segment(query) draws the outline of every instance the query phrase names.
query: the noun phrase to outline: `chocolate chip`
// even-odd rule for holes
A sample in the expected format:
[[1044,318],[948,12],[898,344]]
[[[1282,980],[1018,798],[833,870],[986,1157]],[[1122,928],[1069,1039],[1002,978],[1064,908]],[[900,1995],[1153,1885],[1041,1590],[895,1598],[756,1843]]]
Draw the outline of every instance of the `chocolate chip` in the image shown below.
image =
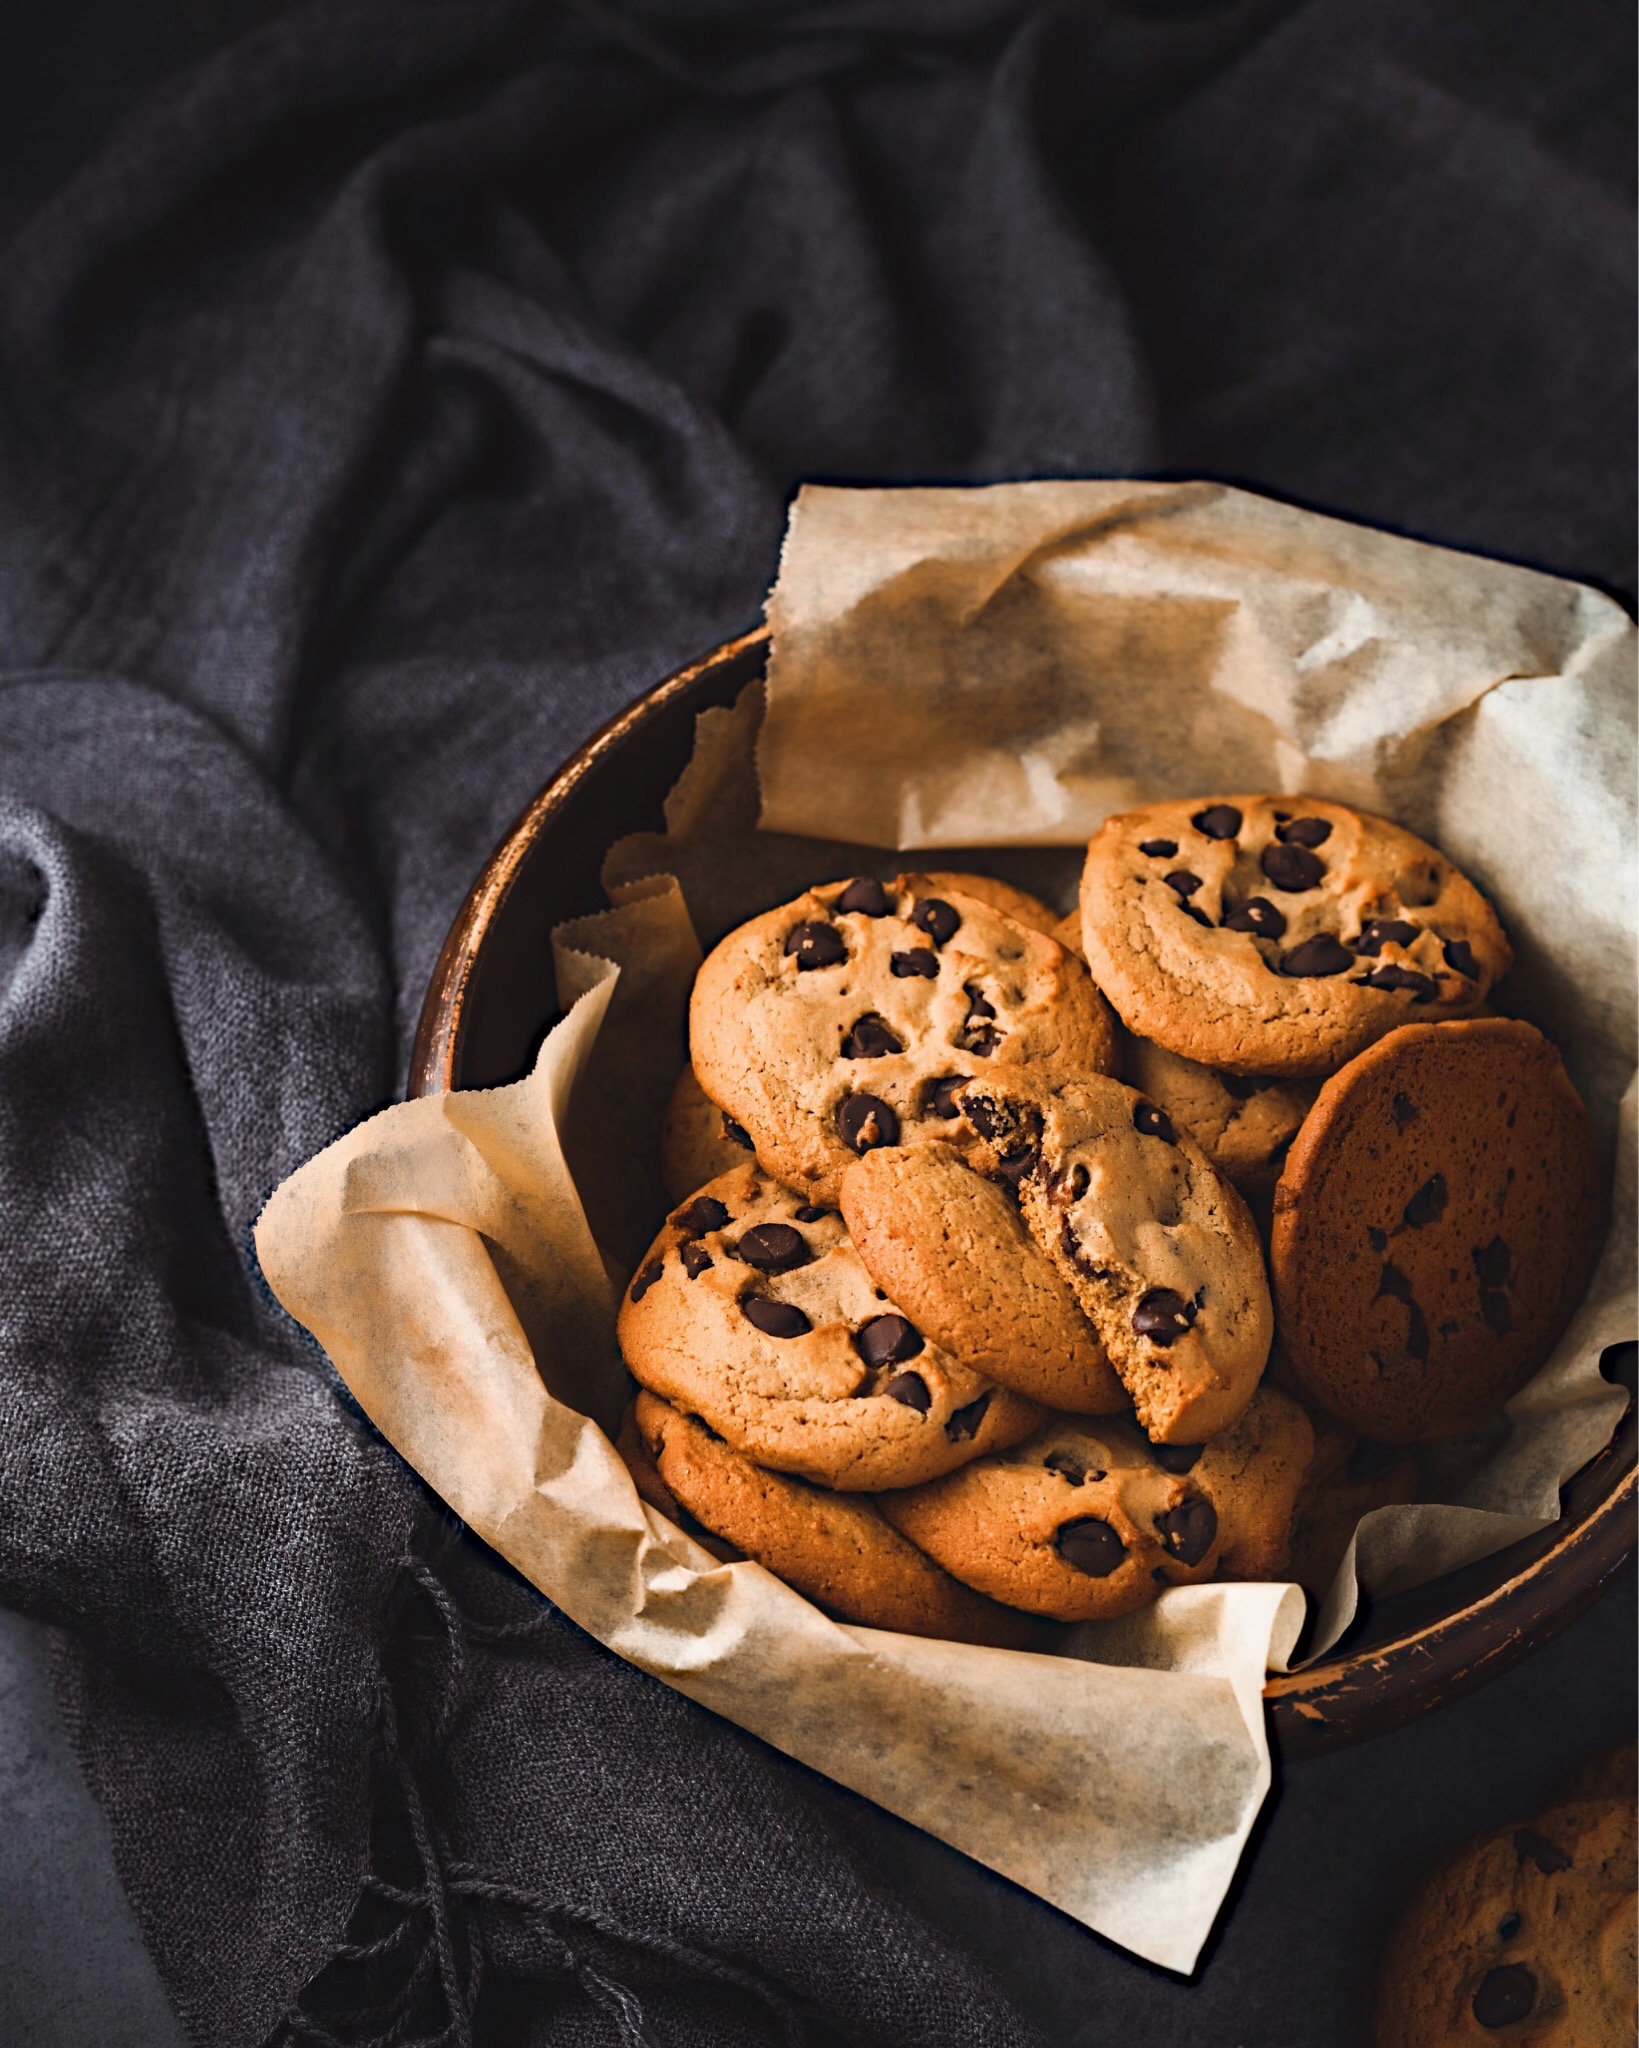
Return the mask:
[[1303,846],[1289,846],[1278,843],[1266,848],[1260,857],[1260,868],[1269,881],[1284,892],[1299,893],[1316,887],[1325,875],[1325,866],[1318,856]]
[[1521,1915],[1516,1912],[1509,1912],[1498,1925],[1497,1930],[1498,1937],[1504,1941],[1509,1941],[1518,1933],[1522,1924]]
[[1173,1290],[1164,1287],[1148,1290],[1141,1299],[1131,1318],[1131,1324],[1135,1333],[1164,1348],[1169,1347],[1191,1327],[1196,1317],[1196,1307]]
[[1406,1341],[1408,1355],[1425,1362],[1429,1356],[1430,1340],[1426,1319],[1419,1305],[1411,1300],[1408,1304],[1408,1331]]
[[897,1374],[882,1390],[885,1397],[924,1415],[930,1410],[932,1397],[926,1382],[920,1375],[910,1372]]
[[1549,1875],[1572,1868],[1572,1859],[1568,1853],[1536,1830],[1525,1827],[1514,1831],[1513,1840],[1516,1854],[1520,1861],[1531,1860],[1542,1874]]
[[673,1215],[671,1220],[677,1228],[697,1237],[722,1229],[730,1221],[730,1212],[720,1200],[701,1194]]
[[1146,1101],[1141,1101],[1134,1106],[1133,1122],[1136,1129],[1142,1134],[1159,1138],[1169,1144],[1176,1144],[1174,1128],[1168,1115],[1160,1108]]
[[754,1150],[753,1142],[748,1134],[740,1124],[724,1114],[721,1120],[723,1138],[729,1142],[748,1151]]
[[992,1139],[999,1135],[1006,1126],[1007,1120],[1000,1104],[980,1095],[964,1098],[963,1107],[975,1131],[982,1139]]
[[954,1119],[962,1113],[954,1098],[955,1091],[963,1086],[970,1076],[952,1075],[938,1078],[929,1084],[924,1101],[923,1114],[945,1120]]
[[917,978],[936,979],[939,969],[938,957],[931,949],[916,949],[911,951],[895,952],[890,956],[890,971],[895,978]]
[[992,1026],[981,1024],[962,1029],[957,1041],[962,1049],[972,1052],[976,1057],[989,1058],[1002,1041],[1002,1034]]
[[1396,1454],[1394,1446],[1362,1438],[1356,1444],[1350,1453],[1346,1466],[1347,1477],[1353,1482],[1359,1483],[1379,1472],[1393,1460]]
[[1149,1448],[1151,1456],[1161,1468],[1175,1475],[1181,1475],[1190,1471],[1201,1456],[1204,1445],[1164,1445],[1150,1444]]
[[1236,808],[1227,804],[1214,804],[1195,814],[1191,821],[1194,828],[1213,840],[1229,840],[1237,837],[1242,825],[1242,813]]
[[873,1059],[904,1051],[903,1043],[879,1014],[869,1013],[857,1020],[842,1042],[841,1057],[852,1060]]
[[1083,1484],[1087,1476],[1084,1464],[1069,1451],[1056,1450],[1043,1459],[1043,1468],[1064,1478],[1073,1485]]
[[1385,943],[1392,943],[1402,947],[1409,947],[1419,935],[1418,928],[1405,920],[1375,919],[1367,922],[1353,943],[1354,950],[1362,955],[1377,956]]
[[792,1338],[808,1333],[812,1327],[809,1317],[795,1305],[755,1295],[743,1297],[740,1304],[742,1314],[758,1329],[769,1336],[783,1339]]
[[1403,1127],[1406,1123],[1416,1120],[1419,1113],[1415,1104],[1403,1093],[1397,1092],[1392,1098],[1391,1113],[1397,1126]]
[[1189,1499],[1158,1517],[1155,1525],[1167,1552],[1187,1566],[1196,1566],[1206,1557],[1216,1536],[1218,1523],[1215,1510],[1210,1502],[1198,1496]]
[[900,1139],[899,1117],[888,1103],[869,1093],[858,1093],[845,1098],[837,1111],[836,1124],[843,1142],[858,1155],[879,1147],[896,1145]]
[[1254,935],[1274,940],[1283,936],[1286,929],[1286,920],[1283,913],[1266,899],[1260,896],[1255,896],[1226,916],[1222,922],[1225,929],[1248,932]]
[[950,903],[935,897],[918,900],[911,912],[909,921],[932,938],[936,947],[942,946],[954,936],[961,923],[960,913]]
[[714,1261],[705,1247],[697,1242],[689,1242],[682,1246],[680,1252],[681,1262],[689,1279],[694,1279],[713,1266]]
[[643,1267],[636,1276],[629,1291],[629,1299],[634,1303],[640,1302],[652,1286],[663,1276],[663,1263],[659,1260],[654,1260]]
[[1367,1234],[1372,1247],[1380,1253],[1386,1249],[1389,1241],[1387,1233],[1375,1227],[1368,1226]]
[[923,1351],[925,1339],[907,1319],[896,1312],[874,1317],[854,1333],[853,1346],[867,1364],[874,1367],[907,1361]]
[[1380,1277],[1378,1298],[1389,1296],[1408,1303],[1414,1298],[1410,1279],[1398,1268],[1391,1263],[1385,1266]]
[[1127,1556],[1126,1548],[1116,1531],[1106,1522],[1098,1518],[1087,1517],[1065,1522],[1056,1532],[1054,1546],[1061,1558],[1075,1569],[1089,1576],[1100,1578],[1108,1576],[1118,1569]]
[[964,987],[964,993],[968,999],[967,1018],[995,1018],[996,1012],[994,1007],[975,984],[967,983]]
[[1385,992],[1407,992],[1417,1002],[1426,1002],[1436,994],[1436,982],[1431,976],[1393,964],[1384,964],[1357,978],[1354,985],[1371,987]]
[[1182,898],[1188,898],[1201,888],[1202,882],[1199,876],[1187,870],[1180,869],[1172,871],[1163,877],[1164,882]]
[[813,1254],[802,1234],[790,1225],[779,1223],[757,1225],[744,1232],[733,1249],[737,1257],[757,1270],[767,1272],[785,1272],[811,1263]]
[[1212,921],[1209,915],[1199,908],[1181,899],[1177,907],[1182,913],[1206,929],[1213,929]]
[[1080,1200],[1086,1193],[1090,1184],[1090,1171],[1084,1164],[1077,1162],[1067,1176],[1061,1176],[1054,1190],[1054,1194],[1061,1204],[1069,1204]]
[[1302,942],[1284,955],[1280,963],[1282,973],[1294,977],[1321,977],[1339,974],[1355,964],[1354,957],[1330,934],[1319,934]]
[[890,914],[894,905],[881,881],[869,878],[857,878],[848,884],[833,906],[837,912],[858,913],[874,919]]
[[796,956],[798,972],[836,965],[846,960],[847,950],[842,936],[832,924],[814,921],[797,924],[788,934],[783,947],[786,956]]
[[1226,1091],[1237,1100],[1246,1101],[1262,1091],[1267,1084],[1261,1081],[1247,1077],[1224,1073],[1219,1077]]
[[1277,823],[1276,837],[1280,842],[1310,849],[1320,846],[1329,838],[1332,828],[1330,821],[1311,816],[1307,816]]
[[945,1426],[945,1433],[950,1441],[957,1442],[970,1440],[976,1436],[991,1398],[990,1392],[986,1392],[970,1403],[952,1413]]
[[1036,1171],[1041,1159],[1040,1147],[1036,1145],[1027,1145],[1005,1155],[999,1160],[997,1170],[1000,1177],[1016,1188]]
[[1488,1288],[1499,1288],[1507,1285],[1511,1277],[1511,1254],[1509,1245],[1499,1236],[1495,1236],[1486,1246],[1473,1250],[1472,1257],[1477,1276],[1482,1286]]
[[819,1206],[805,1204],[795,1211],[796,1220],[805,1223],[813,1223],[824,1219],[835,1212]]
[[1443,1212],[1447,1203],[1448,1191],[1443,1176],[1435,1174],[1411,1197],[1402,1214],[1407,1227],[1420,1228],[1436,1220]]
[[1462,940],[1448,940],[1443,942],[1443,956],[1446,964],[1458,973],[1471,980],[1479,980],[1480,969],[1469,942]]
[[1495,1967],[1483,1978],[1471,2001],[1471,2009],[1477,2022],[1488,2030],[1496,2030],[1528,2016],[1534,2008],[1538,1987],[1534,1973],[1522,1963]]
[[1171,858],[1177,854],[1177,842],[1170,839],[1159,838],[1140,842],[1139,851],[1150,858]]
[[1481,1310],[1482,1320],[1493,1333],[1499,1336],[1507,1336],[1511,1328],[1511,1314],[1507,1297],[1499,1291],[1485,1290],[1481,1296]]

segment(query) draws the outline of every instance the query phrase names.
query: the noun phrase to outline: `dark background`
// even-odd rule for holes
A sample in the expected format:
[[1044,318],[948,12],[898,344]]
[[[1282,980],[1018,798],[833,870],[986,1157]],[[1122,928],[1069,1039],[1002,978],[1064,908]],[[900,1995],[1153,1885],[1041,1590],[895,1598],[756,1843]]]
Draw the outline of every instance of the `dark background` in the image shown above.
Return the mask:
[[[552,1620],[442,1519],[333,1397],[322,1366],[256,1287],[247,1225],[283,1172],[402,1086],[403,1055],[438,941],[489,845],[577,740],[661,673],[755,617],[796,480],[1204,473],[1633,593],[1631,9],[1611,4],[1448,4],[822,5],[152,5],[6,9],[0,89],[0,1003],[0,1607],[0,2035],[26,2042],[167,2043],[260,2041],[295,1997],[349,2043],[391,2027],[453,2041],[828,2041],[1302,2045],[1363,2042],[1377,1947],[1405,1885],[1445,1845],[1536,1806],[1573,1763],[1634,1725],[1632,1576],[1522,1668],[1414,1728],[1285,1772],[1202,1968],[1188,1985],[1147,1969],[1003,1882],[701,1715]],[[367,1869],[390,1885],[349,1929],[381,1957],[326,1974]]]

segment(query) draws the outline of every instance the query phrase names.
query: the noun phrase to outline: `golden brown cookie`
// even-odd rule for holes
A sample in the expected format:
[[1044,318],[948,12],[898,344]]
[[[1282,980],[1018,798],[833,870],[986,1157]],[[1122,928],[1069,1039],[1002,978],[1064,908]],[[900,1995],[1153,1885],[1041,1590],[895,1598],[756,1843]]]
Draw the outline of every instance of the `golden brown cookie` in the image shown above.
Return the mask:
[[760,1464],[849,1492],[916,1484],[1028,1433],[1038,1418],[1033,1404],[992,1383],[930,1341],[870,1280],[836,1211],[817,1207],[749,1163],[707,1185],[670,1219],[634,1276],[619,1314],[618,1341],[635,1380],[695,1416]]
[[1169,1051],[1151,1040],[1129,1035],[1124,1051],[1122,1077],[1168,1114],[1175,1126],[1188,1132],[1216,1167],[1251,1201],[1271,1194],[1289,1146],[1315,1097],[1316,1082],[1223,1073]]
[[1382,1964],[1375,2023],[1377,2048],[1462,2048],[1462,2044],[1517,2042],[1536,2048],[1630,2048],[1635,2038],[1635,1826],[1631,1802],[1607,1799],[1558,1804],[1525,1826],[1499,1829],[1468,1845],[1432,1872],[1394,1930]]
[[1391,1443],[1444,1437],[1475,1428],[1545,1361],[1582,1292],[1597,1244],[1601,1201],[1589,1120],[1553,1046],[1527,1023],[1494,1018],[1397,1029],[1323,1086],[1290,1151],[1275,1197],[1270,1261],[1284,1352],[1305,1392],[1362,1434]]
[[972,896],[920,894],[909,876],[890,886],[869,879],[826,885],[741,926],[714,948],[699,972],[691,1000],[690,1037],[695,1069],[706,1092],[748,1133],[765,1168],[820,1201],[834,1201],[839,1174],[856,1157],[877,1146],[917,1145],[949,1135],[951,1088],[981,1070],[1027,1073],[1053,1078],[1108,1070],[1116,1061],[1113,1019],[1080,962],[1042,933],[1023,927]]
[[708,1098],[700,1084],[691,1064],[685,1067],[672,1092],[663,1121],[660,1145],[662,1178],[669,1199],[678,1204],[709,1181],[749,1161],[754,1152],[749,1137]]
[[1035,1632],[1027,1618],[996,1605],[953,1579],[890,1525],[868,1497],[839,1494],[760,1468],[701,1424],[650,1393],[640,1393],[635,1404],[634,1429],[661,1482],[694,1519],[828,1611],[865,1626],[996,1647],[1023,1647]]
[[677,1499],[663,1479],[639,1428],[635,1399],[627,1404],[614,1445],[626,1466],[641,1499],[659,1511],[721,1562],[733,1562],[745,1554],[706,1527]]
[[1507,942],[1488,902],[1443,855],[1393,823],[1333,802],[1305,797],[1241,796],[1155,803],[1106,821],[1089,845],[1081,892],[1083,943],[1093,977],[1132,1031],[1217,1070],[1254,1075],[1325,1076],[1402,1022],[1470,1016],[1511,962]]

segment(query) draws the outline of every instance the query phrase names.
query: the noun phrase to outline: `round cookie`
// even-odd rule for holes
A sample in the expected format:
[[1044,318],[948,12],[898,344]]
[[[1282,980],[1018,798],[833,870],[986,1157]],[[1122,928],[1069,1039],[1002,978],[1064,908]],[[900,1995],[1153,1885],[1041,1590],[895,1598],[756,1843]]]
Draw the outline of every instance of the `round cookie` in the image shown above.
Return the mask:
[[960,1363],[923,1335],[870,1280],[836,1211],[820,1209],[749,1163],[710,1183],[677,1211],[651,1247],[626,1293],[617,1324],[620,1345],[634,1379],[704,1422],[757,1463],[850,1492],[917,1484],[1028,1433],[1038,1418],[1036,1407]]
[[1580,1297],[1597,1245],[1601,1200],[1589,1121],[1554,1049],[1531,1025],[1491,1017],[1453,1024],[1402,1026],[1326,1084],[1293,1144],[1275,1194],[1270,1260],[1283,1350],[1305,1392],[1362,1434],[1398,1444],[1455,1435],[1481,1423],[1543,1363]]
[[1123,1078],[1168,1114],[1175,1126],[1187,1131],[1217,1168],[1250,1200],[1265,1197],[1274,1189],[1287,1149],[1314,1099],[1317,1084],[1299,1080],[1222,1073],[1170,1051],[1151,1040],[1131,1035],[1124,1050]]
[[1413,1900],[1391,1936],[1380,1973],[1374,2033],[1378,2048],[1462,2048],[1462,2043],[1517,2042],[1536,2048],[1626,2048],[1635,2040],[1635,1826],[1631,1802],[1609,1799],[1558,1804],[1524,1827],[1504,1828],[1481,1837],[1435,1869]]
[[1250,1075],[1325,1076],[1401,1023],[1470,1016],[1511,963],[1509,946],[1487,901],[1442,854],[1396,825],[1337,803],[1305,797],[1243,796],[1158,803],[1108,820],[1090,842],[1081,887],[1082,942],[1093,977],[1131,1030],[1209,1068]]
[[983,903],[1012,921],[1054,938],[1063,919],[1039,898],[998,878],[965,871],[931,871],[902,877],[900,886],[909,888],[916,896],[962,894]]
[[1316,1452],[1299,1504],[1291,1554],[1291,1575],[1318,1600],[1329,1590],[1362,1517],[1380,1507],[1415,1502],[1422,1488],[1416,1454],[1404,1446],[1388,1445],[1361,1437],[1328,1417],[1314,1418]]
[[1117,1059],[1113,1020],[1081,962],[1043,934],[1020,925],[973,897],[919,895],[910,876],[891,886],[865,879],[823,886],[740,927],[711,951],[697,976],[689,1014],[695,1069],[708,1095],[748,1132],[767,1170],[823,1202],[834,1201],[839,1174],[856,1157],[875,1146],[921,1144],[950,1134],[950,1090],[977,1072],[995,1070],[1057,1078],[1112,1069]]
[[660,1148],[662,1178],[669,1199],[679,1203],[709,1181],[747,1162],[752,1155],[751,1140],[706,1095],[691,1064],[684,1068],[671,1094],[662,1126]]
[[689,1515],[823,1608],[861,1625],[996,1647],[1024,1647],[1035,1633],[1026,1617],[991,1602],[952,1578],[891,1526],[868,1497],[831,1492],[759,1467],[692,1419],[650,1393],[639,1393],[633,1412],[636,1434],[662,1483]]

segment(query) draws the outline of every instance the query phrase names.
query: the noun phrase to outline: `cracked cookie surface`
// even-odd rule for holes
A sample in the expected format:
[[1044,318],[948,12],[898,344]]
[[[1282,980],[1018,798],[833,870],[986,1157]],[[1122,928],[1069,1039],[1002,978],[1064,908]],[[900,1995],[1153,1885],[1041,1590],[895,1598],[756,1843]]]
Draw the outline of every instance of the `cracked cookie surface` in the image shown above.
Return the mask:
[[1240,796],[1154,804],[1107,820],[1090,842],[1081,885],[1082,944],[1092,975],[1131,1030],[1182,1056],[1219,1070],[1248,1075],[1324,1076],[1401,1023],[1465,1017],[1477,1010],[1512,960],[1501,926],[1481,893],[1438,850],[1386,820],[1329,801],[1300,797]]

